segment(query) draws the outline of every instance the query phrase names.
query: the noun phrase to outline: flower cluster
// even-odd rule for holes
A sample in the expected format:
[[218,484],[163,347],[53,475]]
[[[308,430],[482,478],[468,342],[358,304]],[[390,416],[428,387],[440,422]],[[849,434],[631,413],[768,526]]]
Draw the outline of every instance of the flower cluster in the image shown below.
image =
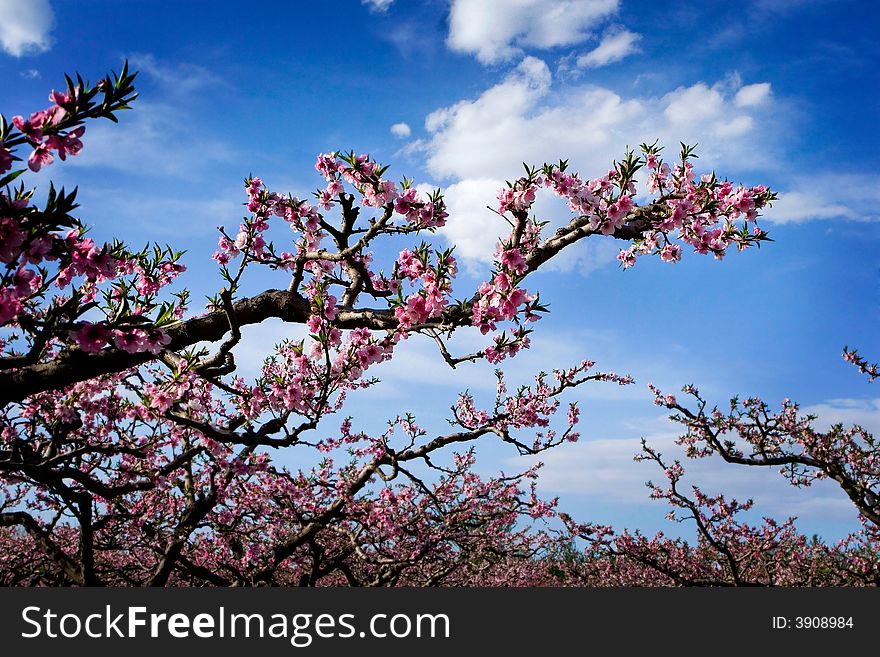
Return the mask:
[[[86,353],[95,353],[108,344],[128,353],[157,353],[171,341],[160,326],[183,313],[185,293],[180,295],[181,304],[159,303],[156,298],[184,269],[179,254],[158,247],[134,253],[120,243],[100,245],[87,235],[85,227],[71,214],[76,207],[75,194],[51,188],[42,208],[33,204],[33,192],[7,186],[0,194],[0,263],[6,266],[0,275],[0,324],[22,329],[3,343],[13,358],[20,358],[18,349],[28,349],[23,363],[58,353],[58,348],[70,341]],[[53,105],[28,117],[14,116],[10,125],[0,116],[1,173],[12,167],[14,148],[25,144],[33,149],[27,162],[35,172],[54,161],[53,153],[62,160],[81,151],[86,119],[111,118],[134,97],[132,78],[125,67],[121,75],[106,78],[93,87],[78,78],[76,84],[68,78],[67,92],[54,91],[49,95]],[[98,321],[91,312],[99,306],[108,319]],[[8,184],[23,171],[17,171],[5,177],[0,184]],[[97,102],[96,95],[103,92],[103,101]],[[148,316],[157,311],[153,322]]]
[[[64,107],[72,105],[69,97],[53,90],[49,98],[56,103],[46,109],[33,113],[26,121],[20,114],[12,118],[13,124],[33,144],[33,150],[28,159],[28,167],[36,173],[44,166],[52,165],[54,158],[51,152],[55,151],[62,161],[69,155],[78,155],[84,147],[81,140],[86,128],[81,126],[65,133],[44,135],[45,131],[56,126],[64,117],[67,111]],[[11,160],[8,155],[4,161],[0,159],[0,173],[11,168]],[[5,161],[6,167],[1,166]]]
[[[437,251],[432,254],[424,242],[414,251],[405,248],[400,254],[395,264],[395,275],[392,280],[398,289],[399,302],[393,311],[398,322],[398,335],[405,338],[413,326],[424,323],[433,318],[439,317],[449,304],[453,281],[458,271],[458,265],[450,250],[443,252]],[[401,281],[408,281],[413,287],[419,284],[420,288],[404,298],[400,285]]]
[[347,182],[354,187],[361,197],[361,203],[367,207],[392,209],[395,213],[404,217],[410,224],[426,229],[438,228],[443,226],[448,215],[440,197],[425,198],[406,180],[399,186],[389,180],[382,177],[387,168],[370,159],[368,155],[351,153],[343,154],[333,152],[321,154],[317,157],[315,168],[327,182],[327,186],[317,194],[321,207],[328,211],[340,200],[345,190],[343,182]]

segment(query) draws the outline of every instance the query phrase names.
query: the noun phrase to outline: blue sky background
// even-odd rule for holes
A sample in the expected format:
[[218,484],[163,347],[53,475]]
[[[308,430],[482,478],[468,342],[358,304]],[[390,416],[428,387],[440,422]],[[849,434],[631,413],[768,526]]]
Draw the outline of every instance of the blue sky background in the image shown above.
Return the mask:
[[[764,222],[775,242],[719,262],[694,255],[673,266],[643,258],[633,271],[620,272],[614,257],[620,245],[606,239],[582,244],[530,284],[553,310],[536,328],[533,349],[506,365],[510,382],[527,382],[534,372],[592,357],[603,368],[634,375],[638,384],[627,389],[597,385],[572,397],[583,399],[583,441],[546,455],[542,489],[579,518],[651,530],[683,531],[663,520],[664,507],[649,501],[641,482],[659,473],[630,460],[642,435],[669,454],[675,430],[652,405],[644,384],[652,381],[672,391],[692,382],[717,403],[735,394],[759,394],[774,404],[789,396],[823,417],[821,422],[844,421],[880,429],[880,395],[839,358],[844,343],[880,359],[877,246],[880,229],[878,42],[880,11],[873,2],[819,0],[655,3],[634,0],[508,1],[429,0],[357,2],[113,2],[105,0],[0,0],[0,109],[7,117],[44,108],[48,91],[63,84],[62,72],[79,71],[93,81],[127,57],[139,71],[140,98],[118,126],[90,124],[81,156],[28,181],[81,186],[81,217],[99,238],[166,242],[188,250],[186,283],[198,300],[221,286],[211,257],[218,225],[235,226],[241,217],[242,178],[258,174],[273,190],[306,196],[321,183],[312,167],[317,152],[352,148],[393,166],[394,177],[445,187],[452,217],[435,244],[455,243],[464,264],[459,297],[485,277],[499,220],[485,208],[504,179],[517,176],[522,163],[566,158],[586,176],[601,175],[626,146],[659,138],[675,152],[678,140],[701,143],[699,165],[746,184],[768,183],[782,195]],[[379,430],[385,418],[412,409],[429,429],[444,430],[443,413],[463,388],[491,396],[492,368],[479,365],[449,371],[427,342],[409,341],[393,361],[376,370],[384,384],[352,398],[348,410],[366,427]],[[832,485],[805,492],[789,488],[772,472],[745,472],[714,462],[690,463],[691,478],[705,489],[755,497],[759,512],[780,517],[797,514],[801,530],[835,539],[855,527],[849,504]],[[300,333],[277,322],[248,330],[237,360],[252,375],[274,341]],[[486,473],[523,465],[507,450],[485,442],[477,454]],[[537,211],[550,220],[564,221],[568,211],[544,197]],[[267,274],[250,277],[251,290],[287,283]],[[481,336],[466,332],[456,340],[461,349],[484,346]]]

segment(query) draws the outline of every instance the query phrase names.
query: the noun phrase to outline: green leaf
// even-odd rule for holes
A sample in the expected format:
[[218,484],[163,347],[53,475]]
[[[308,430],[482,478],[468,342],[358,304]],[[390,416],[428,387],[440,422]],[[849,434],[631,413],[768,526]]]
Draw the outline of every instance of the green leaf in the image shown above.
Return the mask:
[[14,171],[8,174],[2,178],[0,178],[0,187],[4,187],[8,185],[24,173],[25,173],[26,169],[22,169],[20,170]]

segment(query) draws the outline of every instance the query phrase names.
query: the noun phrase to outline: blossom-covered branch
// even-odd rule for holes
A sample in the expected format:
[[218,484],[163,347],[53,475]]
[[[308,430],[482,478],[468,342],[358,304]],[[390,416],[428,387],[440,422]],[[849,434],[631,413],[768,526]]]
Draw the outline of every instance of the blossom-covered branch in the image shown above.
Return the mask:
[[[562,251],[583,239],[616,239],[627,244],[618,257],[625,269],[648,254],[673,263],[689,250],[721,259],[730,248],[744,249],[768,239],[757,225],[758,213],[776,198],[765,186],[743,187],[709,174],[696,177],[692,149],[683,146],[675,163],[665,163],[658,145],[643,145],[596,179],[573,174],[565,161],[533,168],[498,192],[498,211],[511,227],[497,242],[492,269],[476,288],[461,287],[454,248],[437,248],[429,240],[449,219],[441,191],[423,192],[408,178],[396,181],[368,155],[335,151],[319,155],[314,166],[323,181],[311,200],[276,192],[255,176],[245,180],[246,215],[235,230],[221,227],[215,257],[221,282],[203,313],[190,312],[188,291],[176,287],[184,270],[182,253],[163,245],[97,244],[75,216],[76,194],[50,186],[44,203],[36,204],[34,191],[12,186],[23,168],[0,179],[0,394],[0,583],[145,585],[402,584],[509,583],[556,548],[552,533],[529,530],[553,518],[555,502],[537,498],[534,469],[488,478],[476,475],[474,443],[494,437],[520,454],[535,455],[578,438],[579,406],[561,400],[573,387],[600,382],[629,385],[629,376],[596,372],[588,359],[509,392],[502,373],[490,405],[464,392],[451,410],[449,433],[428,433],[409,414],[393,412],[386,431],[378,435],[357,430],[351,417],[327,428],[352,394],[378,383],[369,370],[393,357],[402,340],[426,338],[438,346],[438,361],[455,367],[483,359],[496,364],[529,347],[534,324],[547,311],[529,277]],[[103,118],[114,121],[136,96],[128,67],[94,84],[68,78],[66,92],[52,92],[50,108],[0,123],[0,174],[25,156],[33,173],[88,148],[86,122]],[[255,381],[237,375],[236,351],[244,327],[272,318],[306,327],[308,338],[283,341],[268,357]],[[572,216],[552,235],[531,209],[542,189],[566,199]],[[468,326],[487,336],[485,346],[470,355],[451,354],[448,337]],[[246,295],[254,268],[274,270],[278,286]],[[636,194],[636,174],[647,173],[648,198]],[[279,449],[300,461],[282,468],[273,459]]]

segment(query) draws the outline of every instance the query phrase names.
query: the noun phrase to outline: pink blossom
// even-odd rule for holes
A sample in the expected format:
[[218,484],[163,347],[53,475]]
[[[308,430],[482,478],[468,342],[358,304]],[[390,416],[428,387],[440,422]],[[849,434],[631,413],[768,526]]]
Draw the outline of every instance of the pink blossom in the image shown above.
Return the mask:
[[19,221],[11,216],[4,218],[0,218],[0,262],[11,262],[17,257],[20,252],[20,248],[25,239],[25,233],[21,230]]
[[82,151],[83,145],[80,137],[85,133],[85,126],[80,126],[63,137],[57,136],[52,136],[48,137],[45,143],[49,149],[57,150],[58,154],[62,161],[66,160],[67,155],[76,156]]
[[37,172],[44,166],[52,165],[54,159],[52,155],[51,156],[49,141],[40,144],[34,149],[28,159],[28,166],[32,171]]
[[150,401],[150,407],[161,413],[163,413],[173,405],[173,399],[167,391],[159,389],[152,394]]
[[633,266],[634,266],[636,261],[634,252],[632,248],[626,249],[620,251],[617,257],[617,259],[621,264],[624,270]]
[[153,329],[148,334],[143,343],[144,350],[156,355],[164,348],[168,346],[171,342],[171,336],[167,334],[164,330],[158,329]]
[[96,353],[104,347],[110,337],[110,333],[102,324],[86,322],[80,329],[71,333],[71,338],[74,340],[81,350],[87,353]]
[[13,283],[18,294],[22,297],[26,297],[39,290],[42,285],[43,279],[36,271],[21,267],[15,274],[13,278]]
[[509,270],[517,274],[521,274],[525,273],[528,267],[525,259],[519,249],[511,249],[504,252],[501,257],[501,263]]
[[418,221],[419,217],[419,206],[421,203],[417,190],[414,188],[410,188],[401,192],[397,197],[395,201],[395,212],[405,216],[408,221],[413,222]]
[[661,260],[665,262],[675,262],[681,259],[681,247],[676,244],[669,244],[664,246],[660,253]]
[[66,92],[60,92],[53,89],[49,95],[49,100],[59,107],[68,112],[75,110],[76,100],[76,93],[72,95]]
[[23,307],[20,301],[18,292],[13,288],[2,287],[0,290],[0,325],[5,324],[19,315],[22,311]]
[[12,121],[16,128],[29,139],[32,143],[40,143],[43,137],[42,128],[42,121],[35,123],[34,120],[42,118],[36,113],[29,120],[25,120],[23,116],[17,115],[12,117]]
[[140,329],[133,329],[125,331],[117,329],[113,331],[113,341],[116,347],[130,353],[137,353],[145,350],[146,333]]

